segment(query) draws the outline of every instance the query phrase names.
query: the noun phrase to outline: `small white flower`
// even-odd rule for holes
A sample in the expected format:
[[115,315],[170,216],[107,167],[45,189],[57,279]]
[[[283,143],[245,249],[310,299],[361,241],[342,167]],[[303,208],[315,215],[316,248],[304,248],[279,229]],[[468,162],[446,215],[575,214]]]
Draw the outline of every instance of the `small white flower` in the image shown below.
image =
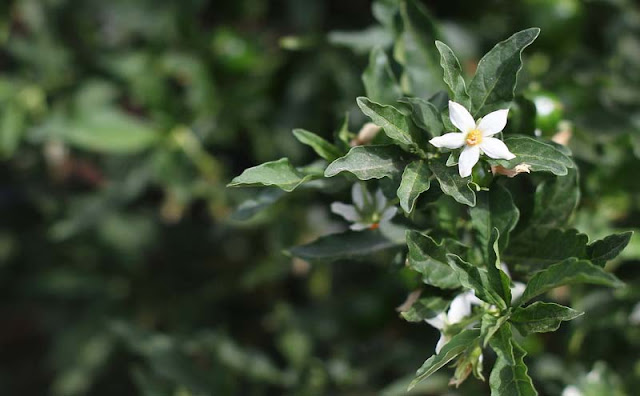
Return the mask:
[[355,183],[352,189],[352,200],[354,205],[347,204],[340,202],[335,202],[331,204],[331,211],[341,216],[346,220],[353,223],[350,227],[351,230],[358,231],[366,229],[376,229],[382,224],[388,222],[394,217],[397,212],[397,208],[392,205],[388,205],[388,201],[379,188],[373,196],[367,189],[362,187],[360,183]]
[[[441,335],[435,350],[438,354],[442,348],[450,339],[445,333],[445,328],[454,324],[458,323],[471,314],[472,309],[472,305],[480,305],[484,303],[476,297],[474,291],[470,290],[455,297],[450,304],[449,309],[446,313],[442,312],[435,317],[424,320],[431,326],[441,331]],[[511,288],[512,298],[512,302],[520,297],[524,291],[526,285],[520,282],[514,282]],[[503,262],[501,265],[503,271],[511,278],[507,267]],[[481,354],[480,359],[483,359]]]
[[476,297],[473,291],[468,291],[457,296],[453,299],[446,314],[443,312],[434,317],[429,319],[424,320],[433,327],[441,331],[441,335],[435,349],[436,353],[439,353],[442,348],[448,341],[450,337],[446,336],[444,331],[445,327],[458,323],[471,314],[471,305],[479,305],[483,302]]
[[508,160],[516,158],[502,141],[492,136],[502,131],[506,125],[507,121],[508,109],[497,110],[488,114],[476,123],[467,109],[455,102],[449,101],[450,120],[461,132],[453,132],[431,139],[430,143],[439,148],[457,149],[464,146],[458,161],[460,177],[467,177],[471,175],[473,166],[478,162],[480,154],[483,153],[494,159],[504,159]]

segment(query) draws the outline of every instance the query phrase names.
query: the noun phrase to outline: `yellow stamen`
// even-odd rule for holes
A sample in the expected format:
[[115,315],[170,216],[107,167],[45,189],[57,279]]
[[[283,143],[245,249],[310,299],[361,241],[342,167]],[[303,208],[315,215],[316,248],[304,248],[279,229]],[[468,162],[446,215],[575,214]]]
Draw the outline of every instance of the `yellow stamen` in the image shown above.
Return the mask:
[[481,131],[477,129],[472,129],[467,135],[466,140],[466,144],[470,146],[474,146],[480,144],[482,141],[483,135]]

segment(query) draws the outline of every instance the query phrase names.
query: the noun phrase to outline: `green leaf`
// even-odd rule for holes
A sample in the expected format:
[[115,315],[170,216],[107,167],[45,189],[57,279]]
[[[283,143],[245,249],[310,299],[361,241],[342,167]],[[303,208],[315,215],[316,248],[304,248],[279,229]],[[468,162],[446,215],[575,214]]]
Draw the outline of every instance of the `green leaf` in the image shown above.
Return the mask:
[[277,160],[264,163],[247,169],[240,175],[234,178],[226,187],[249,186],[260,186],[258,185],[269,186],[273,185],[279,187],[286,191],[291,191],[304,181],[305,175],[292,166],[287,157]]
[[110,154],[132,154],[145,150],[158,142],[161,135],[145,121],[115,110],[106,109],[84,113],[64,127],[63,136],[66,142],[80,149]]
[[505,143],[509,149],[516,157],[510,160],[500,160],[490,159],[487,161],[493,165],[500,165],[506,168],[511,169],[522,163],[529,165],[532,172],[539,172],[537,171],[550,172],[559,176],[567,175],[568,169],[574,167],[573,161],[565,154],[552,145],[537,139],[526,136],[511,136],[504,139]]
[[510,232],[515,228],[519,218],[519,211],[514,203],[511,195],[507,189],[495,182],[491,187],[489,191],[482,191],[477,194],[477,202],[476,206],[470,209],[470,214],[473,228],[476,230],[480,244],[486,257],[488,251],[491,247],[490,242],[491,235],[493,228],[497,229],[500,235],[499,244],[500,251],[503,251],[508,244]]
[[297,140],[304,144],[309,146],[322,158],[330,162],[342,156],[343,154],[338,148],[321,137],[311,132],[301,129],[294,129],[293,133]]
[[439,136],[443,133],[444,129],[440,112],[438,110],[433,104],[421,98],[408,97],[410,98],[404,98],[398,101],[411,105],[412,111],[412,119],[418,127],[428,132],[430,136],[434,137]]
[[306,175],[299,171],[291,165],[288,158],[283,158],[279,160],[268,162],[262,164],[245,170],[242,174],[234,178],[228,185],[228,187],[265,185],[263,186],[276,186],[287,192],[291,192],[301,184],[314,177],[311,175]]
[[437,355],[434,355],[425,361],[421,368],[416,372],[416,377],[409,386],[408,390],[410,390],[420,382],[424,380],[451,361],[466,350],[476,342],[480,335],[480,330],[475,330],[467,329],[452,337],[450,341],[445,344]]
[[567,321],[572,320],[584,314],[584,312],[580,312],[558,304],[537,301],[525,308],[519,307],[513,312],[510,319],[519,331],[524,335],[535,332],[551,332],[558,329],[562,321]]
[[513,364],[504,356],[508,355],[498,353],[498,358],[492,370],[489,381],[492,396],[537,396],[538,394],[534,387],[531,379],[528,374],[528,369],[524,362],[524,358],[527,353],[511,338],[514,359]]
[[231,220],[241,221],[245,221],[250,219],[260,212],[276,203],[285,193],[281,189],[273,188],[267,188],[256,196],[243,202],[238,207],[231,215]]
[[480,116],[497,109],[508,107],[513,98],[517,80],[517,76],[522,66],[522,61],[521,57],[522,51],[536,39],[541,29],[536,28],[530,28],[517,33],[493,47],[478,63],[476,73],[471,82],[468,90],[471,98],[472,115]]
[[349,131],[349,114],[350,113],[346,112],[342,124],[339,126],[341,127],[334,132],[334,140],[336,144],[342,153],[347,152],[351,148],[350,143],[351,139],[356,135]]
[[438,67],[438,57],[433,45],[434,41],[438,35],[435,23],[423,6],[414,0],[402,0],[400,6],[400,11],[403,27],[402,33],[397,41],[394,50],[395,59],[404,66],[404,73],[401,80],[404,91],[414,96],[426,98],[444,87]]
[[430,186],[430,177],[431,173],[428,166],[427,162],[423,160],[419,160],[411,163],[406,167],[402,175],[402,179],[399,187],[397,191],[397,195],[400,201],[400,205],[403,210],[408,213],[412,212],[415,206],[416,201],[420,194],[428,190]]
[[586,260],[581,260],[574,258],[569,258],[534,274],[529,281],[518,305],[522,304],[539,295],[544,293],[549,290],[559,286],[580,283],[586,283],[595,284],[613,287],[619,287],[624,286],[622,282],[612,274],[606,272],[601,268],[592,264]]
[[513,265],[518,271],[533,272],[542,269],[570,257],[583,258],[587,258],[586,248],[588,240],[587,235],[579,233],[576,229],[565,230],[553,229],[548,232],[539,234],[532,232],[525,238],[516,238],[503,255],[505,261]]
[[439,297],[428,297],[426,298],[422,298],[418,300],[406,311],[401,313],[402,317],[409,322],[421,322],[427,319],[431,319],[444,311],[449,305],[449,301],[443,299]]
[[510,287],[510,278],[501,268],[501,263],[498,242],[500,235],[497,228],[493,228],[488,242],[489,246],[487,254],[487,259],[486,263],[489,280],[492,289],[497,291],[500,296],[505,302],[507,306],[510,306],[512,297]]
[[387,136],[393,140],[406,145],[413,145],[414,141],[411,130],[412,126],[410,124],[407,116],[394,107],[389,105],[382,105],[372,101],[365,97],[357,97],[357,103],[365,115],[371,118],[374,123],[382,128]]
[[462,105],[469,110],[470,106],[470,98],[468,93],[460,64],[455,54],[447,45],[440,41],[436,41],[435,43],[440,55],[440,64],[444,72],[444,81],[450,88],[452,100]]
[[320,238],[308,244],[294,247],[288,250],[288,254],[310,261],[334,261],[342,259],[352,259],[366,257],[385,250],[399,246],[398,242],[390,240],[376,230],[365,230],[360,232],[349,231],[342,233],[328,235]]
[[612,260],[620,254],[628,244],[633,234],[632,230],[622,233],[610,235],[601,240],[596,241],[587,246],[587,255],[591,262],[601,267],[605,265],[607,261]]
[[494,305],[501,310],[505,310],[510,303],[505,301],[502,295],[503,293],[501,286],[492,281],[491,277],[486,269],[475,266],[463,260],[458,256],[454,254],[447,254],[448,262],[458,276],[458,278],[463,287],[474,290],[476,297],[492,305]]
[[376,47],[370,52],[369,63],[362,76],[362,80],[365,87],[365,92],[369,98],[376,102],[384,104],[394,104],[398,98],[403,96],[402,92],[393,73],[387,56],[384,50],[380,47]]
[[[516,362],[514,354],[513,339],[513,334],[511,328],[510,323],[502,321],[501,325],[489,340],[489,344],[496,353],[499,360],[503,360],[509,365],[515,365]],[[507,315],[500,318],[508,319]],[[496,317],[496,323],[498,323],[498,319]]]
[[548,228],[559,227],[566,225],[577,206],[580,198],[580,194],[577,169],[570,169],[567,176],[551,178],[538,185],[536,189],[534,205],[534,212],[529,222],[537,226],[543,226]]
[[461,178],[456,167],[447,167],[442,161],[436,160],[432,160],[429,164],[432,172],[438,181],[442,191],[453,198],[458,202],[472,207],[476,205],[476,195],[469,185],[471,181],[471,177]]
[[482,317],[481,328],[481,332],[482,344],[485,348],[495,335],[507,321],[509,319],[509,315],[495,316],[489,313],[485,313]]
[[392,145],[375,145],[373,146],[358,146],[354,147],[343,157],[339,158],[330,164],[325,171],[325,177],[331,177],[336,175],[341,172],[346,171],[352,173],[360,180],[379,179],[385,177],[394,178],[400,176],[405,164],[403,158],[405,154],[398,146]]
[[447,253],[460,253],[461,245],[451,240],[443,240],[439,245],[429,236],[412,230],[406,232],[406,239],[408,247],[408,262],[410,268],[423,275],[423,282],[427,284],[441,288],[448,289],[458,288],[461,286],[456,273],[447,263]]

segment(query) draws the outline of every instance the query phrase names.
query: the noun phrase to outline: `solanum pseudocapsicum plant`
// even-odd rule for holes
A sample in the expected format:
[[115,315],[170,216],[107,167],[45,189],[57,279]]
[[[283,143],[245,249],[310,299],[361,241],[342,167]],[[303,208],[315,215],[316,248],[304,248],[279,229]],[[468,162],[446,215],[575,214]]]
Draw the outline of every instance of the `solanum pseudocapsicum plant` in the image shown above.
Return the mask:
[[[455,53],[443,42],[435,42],[448,91],[434,92],[430,98],[414,97],[412,85],[399,83],[384,49],[373,49],[363,80],[368,97],[357,98],[357,104],[376,126],[365,125],[358,137],[348,131],[347,123],[336,133],[334,144],[304,129],[293,131],[298,140],[312,148],[323,160],[297,169],[285,158],[245,170],[229,186],[276,186],[290,193],[296,188],[353,187],[353,205],[334,203],[332,210],[355,224],[350,231],[323,237],[309,244],[292,248],[289,253],[310,261],[327,261],[371,255],[386,249],[397,249],[406,255],[406,265],[421,275],[424,284],[444,290],[437,296],[421,296],[401,316],[412,322],[426,321],[443,332],[435,354],[425,361],[411,387],[452,361],[457,368],[451,382],[458,385],[472,373],[483,380],[483,351],[490,347],[497,357],[488,379],[493,395],[537,395],[524,361],[525,351],[514,339],[514,327],[523,337],[530,333],[555,331],[563,321],[572,320],[583,313],[552,302],[532,301],[557,286],[585,283],[615,287],[622,283],[603,268],[607,261],[617,256],[629,241],[630,233],[617,234],[589,243],[587,236],[566,226],[579,200],[578,171],[568,148],[540,138],[503,132],[514,96],[518,74],[522,66],[521,52],[537,38],[540,29],[532,28],[517,33],[497,45],[482,58],[471,81],[466,81]],[[410,74],[408,53],[398,59],[403,74]],[[513,282],[510,273],[527,283]]]

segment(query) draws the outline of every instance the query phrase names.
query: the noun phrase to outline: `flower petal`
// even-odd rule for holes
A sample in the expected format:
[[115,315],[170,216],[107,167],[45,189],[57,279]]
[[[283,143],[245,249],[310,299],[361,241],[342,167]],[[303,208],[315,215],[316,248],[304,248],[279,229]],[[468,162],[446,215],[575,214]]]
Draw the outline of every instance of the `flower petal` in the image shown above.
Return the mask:
[[363,189],[361,183],[355,183],[352,187],[352,200],[355,205],[358,209],[358,210],[362,210],[364,207],[365,197],[364,199],[364,194],[368,192]]
[[440,353],[440,352],[443,347],[448,341],[446,336],[442,333],[436,345],[435,350],[436,354]]
[[387,202],[388,202],[384,194],[381,189],[378,189],[375,194],[376,208],[378,212],[382,212],[385,208],[387,206]]
[[477,146],[466,146],[462,151],[459,158],[458,169],[459,167],[459,173],[461,177],[467,177],[471,175],[473,166],[478,162],[480,153],[480,148]]
[[367,229],[372,225],[358,222],[356,223],[351,225],[350,228],[351,230],[356,231],[361,231]]
[[514,302],[522,296],[526,287],[525,283],[519,282],[514,282],[512,288],[511,286],[512,302]]
[[353,222],[360,220],[360,216],[356,210],[355,206],[346,204],[341,202],[333,202],[331,205],[331,211],[336,214],[339,215],[348,221]]
[[485,137],[479,146],[486,155],[494,159],[503,159],[510,160],[516,157],[514,154],[510,152],[504,142],[496,138]]
[[461,147],[465,144],[465,133],[451,132],[453,133],[448,133],[444,135],[432,138],[429,142],[436,147],[442,148],[442,147],[446,148],[453,149]]
[[432,318],[426,319],[425,320],[428,324],[435,328],[441,331],[444,327],[446,319],[446,314],[442,313],[439,313],[438,315]]
[[465,107],[453,101],[449,101],[449,106],[450,120],[461,132],[466,133],[476,128],[476,124],[472,116]]
[[498,133],[502,131],[506,125],[508,113],[509,109],[502,109],[490,113],[483,117],[479,123],[478,128],[482,131],[484,136],[491,136]]
[[454,324],[459,322],[471,313],[471,303],[468,297],[466,293],[458,295],[454,298],[447,313],[448,321],[449,324]]
[[380,223],[386,222],[390,220],[395,216],[397,212],[397,208],[394,206],[392,206],[388,208],[381,214]]

